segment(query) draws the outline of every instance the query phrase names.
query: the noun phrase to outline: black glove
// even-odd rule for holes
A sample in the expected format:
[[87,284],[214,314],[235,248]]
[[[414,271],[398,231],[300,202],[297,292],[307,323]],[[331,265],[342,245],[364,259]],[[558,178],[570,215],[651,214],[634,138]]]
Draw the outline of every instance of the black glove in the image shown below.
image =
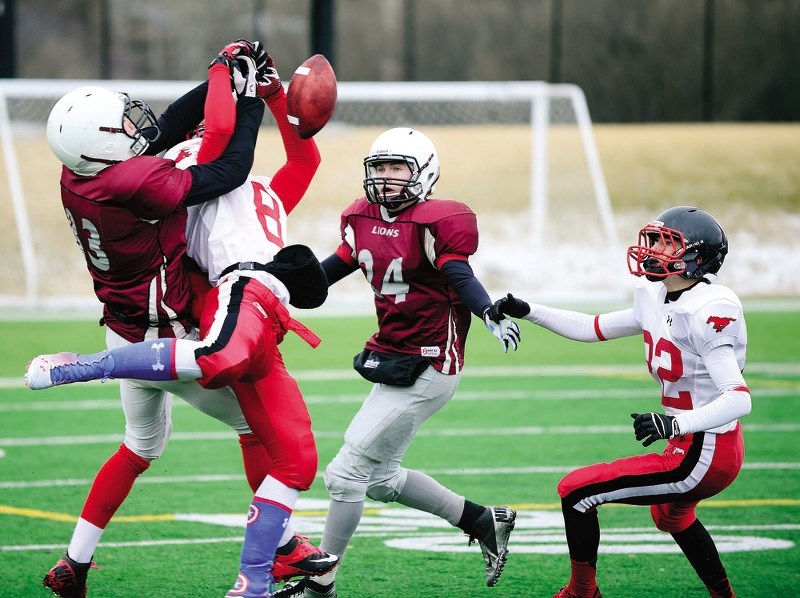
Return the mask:
[[256,95],[265,101],[282,88],[280,77],[276,69],[273,58],[265,52],[263,54],[264,60],[262,66],[258,67],[258,62],[256,61],[257,72],[256,77],[257,88]]
[[671,439],[682,434],[675,417],[652,412],[640,414],[632,412],[631,416],[634,420],[633,424],[636,440],[641,442],[645,447],[660,439]]
[[530,305],[526,302],[520,299],[516,298],[510,293],[506,296],[496,301],[493,306],[493,310],[498,313],[510,316],[516,318],[523,318],[529,314],[531,310]]
[[232,63],[230,59],[223,55],[219,54],[211,61],[208,67],[209,69],[217,64],[221,64],[230,70]]

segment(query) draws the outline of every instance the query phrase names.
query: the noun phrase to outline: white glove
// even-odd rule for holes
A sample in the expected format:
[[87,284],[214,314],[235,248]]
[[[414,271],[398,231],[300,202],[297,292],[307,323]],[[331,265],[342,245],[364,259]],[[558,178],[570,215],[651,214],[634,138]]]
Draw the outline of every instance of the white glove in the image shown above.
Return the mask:
[[237,96],[242,97],[256,97],[257,93],[257,83],[256,79],[257,73],[255,62],[250,56],[238,56],[232,63],[232,76]]
[[500,341],[504,348],[504,352],[508,352],[510,346],[515,352],[521,339],[520,330],[516,322],[508,319],[502,319],[497,323],[490,317],[491,307],[484,312],[484,321],[489,331]]

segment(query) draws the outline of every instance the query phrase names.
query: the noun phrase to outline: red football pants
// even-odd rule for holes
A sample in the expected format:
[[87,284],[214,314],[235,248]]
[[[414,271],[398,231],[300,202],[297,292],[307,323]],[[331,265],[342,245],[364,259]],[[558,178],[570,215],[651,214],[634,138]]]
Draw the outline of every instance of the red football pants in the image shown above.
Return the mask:
[[682,531],[695,521],[695,506],[701,500],[717,494],[733,482],[741,468],[744,456],[744,447],[741,425],[726,434],[698,433],[682,436],[668,441],[664,452],[629,457],[577,469],[565,476],[557,486],[564,505],[585,512],[602,504],[613,502],[640,505],[651,505],[651,514],[658,528],[665,532],[676,533]]
[[311,419],[301,392],[294,378],[287,371],[278,347],[285,334],[288,312],[269,289],[257,280],[246,276],[231,276],[221,285],[210,290],[205,299],[201,328],[206,346],[196,351],[197,362],[204,374],[199,383],[210,388],[230,386],[236,395],[250,428],[266,448],[273,462],[269,474],[288,487],[303,491],[310,487],[316,474],[318,459],[315,441],[311,428]]

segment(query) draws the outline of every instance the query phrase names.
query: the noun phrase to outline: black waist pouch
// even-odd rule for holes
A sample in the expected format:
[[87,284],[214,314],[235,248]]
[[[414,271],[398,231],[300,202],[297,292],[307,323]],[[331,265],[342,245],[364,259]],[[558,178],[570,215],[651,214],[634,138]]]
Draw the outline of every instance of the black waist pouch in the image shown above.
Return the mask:
[[420,355],[398,354],[389,354],[366,349],[355,356],[353,362],[354,369],[365,379],[374,383],[381,383],[396,386],[412,386],[418,377],[430,364],[429,359]]

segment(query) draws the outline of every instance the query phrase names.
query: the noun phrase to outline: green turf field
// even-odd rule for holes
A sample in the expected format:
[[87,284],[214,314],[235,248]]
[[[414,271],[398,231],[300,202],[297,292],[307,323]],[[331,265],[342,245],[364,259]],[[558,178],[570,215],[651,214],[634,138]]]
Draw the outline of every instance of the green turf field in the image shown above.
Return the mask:
[[[503,596],[548,598],[566,582],[570,574],[555,484],[572,467],[645,451],[633,438],[629,412],[658,409],[659,388],[646,374],[639,338],[587,345],[567,341],[523,322],[523,342],[517,354],[504,355],[497,342],[475,320],[468,350],[466,371],[456,398],[424,427],[408,453],[406,465],[426,472],[478,503],[512,505],[519,513],[505,572],[495,588],[485,588],[481,552],[458,531],[436,519],[399,506],[370,503],[336,582],[341,597]],[[21,386],[25,364],[33,354],[63,350],[92,351],[103,347],[103,329],[86,320],[67,322],[0,321],[0,529],[0,598],[48,596],[39,580],[64,550],[95,471],[120,443],[123,423],[115,382],[79,385],[34,392]],[[94,557],[100,568],[89,573],[90,598],[161,596],[222,597],[236,577],[245,515],[251,494],[244,480],[236,439],[228,430],[176,400],[174,412],[175,433],[166,453],[140,480],[107,531]],[[750,345],[745,375],[753,395],[753,412],[743,421],[747,451],[745,466],[737,481],[721,495],[702,504],[697,512],[716,540],[739,598],[800,596],[800,338],[800,313],[747,311]],[[708,595],[668,536],[654,529],[646,507],[609,506],[601,508],[602,544],[597,576],[605,598],[684,597]],[[374,318],[304,318],[324,339],[317,351],[290,337],[283,346],[287,364],[297,374],[314,418],[322,469],[340,445],[344,429],[370,387],[350,369],[350,360],[374,328]],[[319,477],[296,510],[296,528],[318,542],[325,514],[325,489]]]

